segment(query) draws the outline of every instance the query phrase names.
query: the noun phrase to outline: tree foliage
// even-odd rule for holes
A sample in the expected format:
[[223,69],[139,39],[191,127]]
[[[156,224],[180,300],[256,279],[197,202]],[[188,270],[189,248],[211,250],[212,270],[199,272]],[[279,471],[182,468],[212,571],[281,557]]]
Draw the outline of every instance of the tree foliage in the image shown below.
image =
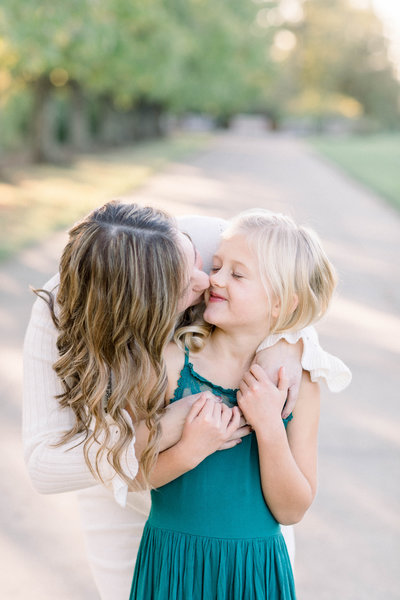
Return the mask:
[[227,119],[239,111],[261,111],[277,121],[288,113],[337,111],[359,113],[381,120],[392,121],[398,116],[398,82],[394,76],[380,22],[371,10],[354,8],[349,0],[172,0],[60,0],[2,0],[0,11],[0,126],[22,132],[31,124],[32,146],[37,159],[49,158],[55,137],[76,147],[84,146],[96,133],[98,141],[117,142],[159,131],[160,127],[143,127],[147,118],[156,122],[164,112],[180,113],[196,111]]
[[337,111],[350,114],[359,112],[387,123],[393,123],[398,116],[399,83],[395,78],[393,66],[388,57],[387,41],[384,35],[382,24],[370,7],[358,8],[347,0],[303,0],[303,19],[290,28],[296,37],[296,46],[287,61],[287,67],[291,73],[293,86],[291,104],[306,107],[308,98],[310,108],[315,111],[318,104],[321,112],[331,112],[336,105]]

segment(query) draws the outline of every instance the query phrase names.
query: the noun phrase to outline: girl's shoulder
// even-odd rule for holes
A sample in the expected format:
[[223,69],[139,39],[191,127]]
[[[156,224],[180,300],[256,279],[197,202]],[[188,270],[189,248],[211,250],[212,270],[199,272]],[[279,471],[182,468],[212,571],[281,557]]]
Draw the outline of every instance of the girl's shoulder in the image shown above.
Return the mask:
[[167,364],[167,369],[169,365],[178,365],[178,363],[183,365],[185,356],[184,350],[173,341],[172,341],[167,344],[164,353],[164,357]]
[[164,356],[166,364],[168,383],[166,394],[166,400],[172,397],[179,379],[181,371],[184,365],[185,359],[185,353],[183,349],[178,346],[175,342],[170,342],[167,346],[164,352]]

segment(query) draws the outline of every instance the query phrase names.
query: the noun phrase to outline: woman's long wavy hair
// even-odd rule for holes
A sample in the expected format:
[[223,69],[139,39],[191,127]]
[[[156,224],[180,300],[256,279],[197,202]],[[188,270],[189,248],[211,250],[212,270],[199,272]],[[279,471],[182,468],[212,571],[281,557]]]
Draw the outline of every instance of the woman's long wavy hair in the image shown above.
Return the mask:
[[[84,450],[86,462],[94,475],[101,479],[99,465],[104,455],[115,470],[128,485],[133,484],[122,469],[121,460],[134,436],[132,427],[122,410],[129,407],[134,422],[144,419],[150,432],[147,446],[139,459],[145,483],[157,457],[161,418],[167,381],[163,352],[172,335],[178,311],[178,302],[184,286],[184,270],[185,260],[177,240],[177,231],[174,221],[163,212],[147,207],[113,201],[94,211],[72,228],[60,262],[60,283],[56,299],[60,310],[56,318],[53,308],[54,298],[47,298],[59,332],[57,343],[60,357],[53,367],[63,383],[64,391],[59,397],[60,406],[71,408],[75,414],[75,424],[63,437],[60,444],[71,441],[77,433],[85,433]],[[118,425],[120,434],[116,440],[111,438],[110,421]]]

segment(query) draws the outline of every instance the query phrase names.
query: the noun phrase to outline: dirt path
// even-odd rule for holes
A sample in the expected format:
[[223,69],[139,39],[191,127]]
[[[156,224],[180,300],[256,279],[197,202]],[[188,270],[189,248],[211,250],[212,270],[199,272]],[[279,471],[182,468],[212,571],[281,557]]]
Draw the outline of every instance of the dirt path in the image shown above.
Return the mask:
[[[391,208],[318,158],[300,142],[291,138],[236,131],[216,138],[209,150],[187,162],[172,165],[133,196],[138,202],[156,205],[176,214],[196,213],[228,217],[247,207],[260,206],[286,212],[316,228],[340,274],[339,290],[330,314],[318,327],[323,346],[346,361],[353,371],[353,386],[336,397],[324,390],[320,443],[320,480],[318,496],[310,512],[296,529],[297,547],[296,576],[299,600],[394,600],[398,598],[398,558],[400,554],[400,460],[398,372],[400,343],[400,218]],[[20,432],[21,396],[21,345],[32,301],[27,284],[40,285],[54,272],[65,235],[55,235],[39,247],[26,251],[0,268],[0,372],[2,459],[0,470],[2,493],[0,552],[2,559],[2,598],[21,600],[29,594],[30,600],[93,600],[97,597],[86,566],[73,494],[42,497],[33,492],[26,475],[21,455]]]

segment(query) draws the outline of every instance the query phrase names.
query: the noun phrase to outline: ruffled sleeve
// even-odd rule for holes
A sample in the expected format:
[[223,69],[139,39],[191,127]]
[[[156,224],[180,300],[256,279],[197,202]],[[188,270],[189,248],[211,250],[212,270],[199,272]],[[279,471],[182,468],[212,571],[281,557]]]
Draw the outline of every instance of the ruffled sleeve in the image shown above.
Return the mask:
[[285,339],[289,343],[294,344],[301,338],[303,342],[303,352],[301,362],[303,369],[309,371],[312,382],[318,382],[322,379],[325,380],[328,387],[331,392],[339,392],[343,390],[350,384],[352,377],[350,369],[337,357],[327,352],[320,346],[317,332],[314,327],[309,326],[298,331],[280,334],[274,334],[267,337],[260,345],[257,349],[257,352],[272,346],[281,339]]

